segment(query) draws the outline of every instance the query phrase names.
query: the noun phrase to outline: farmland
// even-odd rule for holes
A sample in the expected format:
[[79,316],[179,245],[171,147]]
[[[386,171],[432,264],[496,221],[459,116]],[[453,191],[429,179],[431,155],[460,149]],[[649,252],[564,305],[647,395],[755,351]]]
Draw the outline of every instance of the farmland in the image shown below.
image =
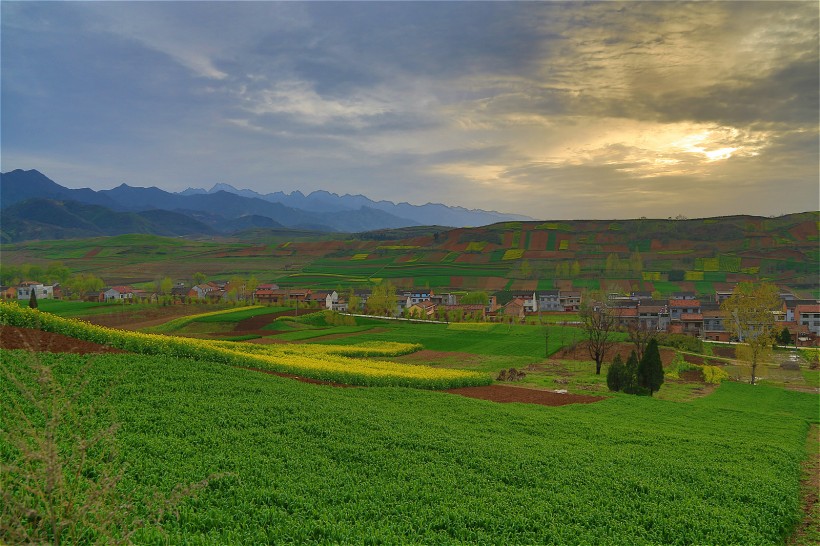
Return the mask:
[[[86,404],[100,396],[116,377],[108,401],[120,426],[116,436],[120,466],[126,470],[118,491],[129,500],[137,499],[134,517],[146,516],[143,498],[213,476],[206,487],[182,501],[174,514],[137,532],[134,541],[145,544],[184,543],[208,544],[310,542],[399,543],[455,543],[770,544],[782,542],[800,518],[799,501],[799,463],[804,456],[807,423],[817,420],[817,396],[774,388],[725,383],[713,395],[684,404],[648,398],[619,396],[598,403],[550,408],[523,404],[503,405],[441,393],[395,388],[340,389],[311,385],[210,362],[162,356],[95,355],[87,372]],[[64,380],[76,373],[89,356],[43,354],[38,357]],[[31,354],[20,351],[3,351],[5,369],[21,374]],[[3,381],[4,400],[11,386]]]
[[367,287],[389,279],[396,286],[462,290],[594,289],[657,292],[664,296],[679,290],[710,294],[735,282],[767,280],[789,287],[804,298],[820,295],[816,272],[820,266],[818,214],[811,212],[772,218],[741,216],[708,219],[539,222],[504,223],[478,228],[445,229],[421,235],[411,230],[353,235],[329,234],[284,240],[281,232],[254,231],[232,240],[195,241],[131,235],[83,240],[30,242],[2,247],[5,265],[35,264],[43,266],[58,260],[76,272],[90,272],[113,284],[149,284],[161,276],[188,283],[198,271],[213,279],[255,275],[259,280],[287,286],[318,288]]
[[[131,539],[140,544],[341,543],[782,544],[801,522],[801,463],[806,457],[809,426],[818,424],[818,369],[780,365],[794,355],[778,351],[761,369],[758,386],[747,385],[748,371],[728,347],[706,344],[702,353],[664,346],[661,352],[667,379],[653,398],[608,392],[605,374],[596,375],[580,329],[568,325],[577,315],[546,316],[546,324],[453,323],[441,324],[344,316],[310,309],[222,304],[112,304],[41,300],[41,313],[2,303],[0,322],[69,336],[83,353],[96,347],[105,354],[53,354],[1,349],[0,399],[24,402],[12,377],[28,377],[22,384],[35,385],[29,369],[45,363],[66,386],[77,376],[89,380],[78,399],[84,407],[105,408],[117,425],[115,467],[124,471],[115,493],[135,508],[124,517],[147,522]],[[225,280],[233,274],[288,286],[345,290],[389,281],[397,286],[509,294],[511,290],[582,289],[713,292],[741,280],[772,280],[806,297],[817,294],[817,214],[810,213],[773,219],[742,217],[700,220],[509,223],[473,229],[444,230],[407,236],[395,229],[387,240],[374,235],[281,239],[256,231],[245,240],[205,241],[128,236],[80,241],[54,241],[2,246],[4,264],[64,264],[73,271],[91,272],[113,283],[153,284],[161,275],[189,283],[196,272]],[[454,395],[459,387],[507,389],[589,401],[565,405],[506,404]],[[171,511],[152,523],[152,498],[204,480]],[[512,367],[522,373],[515,385],[494,379]],[[0,434],[0,452],[7,461],[19,454]],[[625,357],[632,348],[621,333],[615,350]],[[95,418],[90,431],[108,424]]]

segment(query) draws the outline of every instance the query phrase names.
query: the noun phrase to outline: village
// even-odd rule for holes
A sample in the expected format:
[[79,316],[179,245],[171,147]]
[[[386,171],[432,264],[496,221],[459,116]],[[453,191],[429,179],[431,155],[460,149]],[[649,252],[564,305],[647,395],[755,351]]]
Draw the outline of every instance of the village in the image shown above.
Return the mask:
[[[495,294],[442,292],[422,288],[400,289],[387,285],[372,289],[324,290],[305,288],[282,288],[272,283],[251,284],[225,281],[209,281],[189,287],[179,282],[166,294],[125,286],[113,286],[80,294],[67,293],[59,284],[50,285],[34,281],[26,281],[12,287],[0,287],[3,299],[30,300],[33,293],[35,299],[74,299],[97,302],[174,304],[195,303],[246,303],[320,310],[325,309],[344,314],[364,314],[443,322],[481,322],[536,323],[545,321],[578,324],[583,295],[580,291],[547,290],[535,291],[515,291]],[[708,295],[698,295],[693,292],[674,293],[664,300],[648,292],[607,293],[605,305],[615,318],[619,328],[687,335],[708,341],[733,341],[725,324],[727,317],[720,304],[733,293],[725,290]],[[774,314],[779,343],[798,347],[820,347],[820,301],[799,299],[788,290],[780,290],[782,307]]]

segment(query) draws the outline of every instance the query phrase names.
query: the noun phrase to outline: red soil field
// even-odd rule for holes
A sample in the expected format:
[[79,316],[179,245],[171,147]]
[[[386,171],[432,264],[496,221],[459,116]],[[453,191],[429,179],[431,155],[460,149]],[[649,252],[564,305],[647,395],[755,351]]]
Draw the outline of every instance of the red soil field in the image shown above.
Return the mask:
[[530,237],[529,241],[528,250],[535,251],[543,251],[547,250],[547,244],[549,236],[549,232],[542,230],[532,230],[530,233]]
[[562,394],[551,391],[500,385],[490,385],[477,387],[467,387],[447,390],[446,392],[463,396],[503,403],[522,402],[550,406],[559,406],[580,403],[592,403],[605,399],[605,397],[571,394]]
[[22,349],[36,352],[89,354],[98,353],[124,353],[125,351],[90,342],[80,340],[59,334],[49,333],[34,329],[5,326],[0,326],[0,348],[7,349]]

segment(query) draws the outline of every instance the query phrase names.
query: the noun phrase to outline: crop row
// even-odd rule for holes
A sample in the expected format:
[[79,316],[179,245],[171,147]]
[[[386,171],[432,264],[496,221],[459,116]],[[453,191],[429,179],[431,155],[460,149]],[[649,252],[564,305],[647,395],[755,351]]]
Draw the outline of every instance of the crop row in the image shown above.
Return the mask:
[[0,302],[0,324],[40,329],[141,354],[156,354],[215,361],[234,366],[257,367],[317,379],[361,386],[398,386],[433,389],[442,389],[473,385],[490,384],[490,376],[467,371],[437,368],[365,359],[372,356],[398,356],[422,349],[420,345],[393,343],[369,344],[362,346],[324,348],[312,345],[290,345],[260,349],[256,344],[222,342],[116,330]]

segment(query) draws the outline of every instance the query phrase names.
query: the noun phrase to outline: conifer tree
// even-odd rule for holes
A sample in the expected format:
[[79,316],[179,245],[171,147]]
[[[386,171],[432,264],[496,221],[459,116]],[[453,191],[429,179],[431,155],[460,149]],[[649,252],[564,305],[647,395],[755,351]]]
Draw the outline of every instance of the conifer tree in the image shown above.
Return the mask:
[[38,304],[35,290],[32,286],[31,290],[29,302],[29,307],[33,309],[37,309],[38,308]]
[[622,383],[622,391],[629,394],[639,394],[641,390],[638,379],[638,371],[639,363],[636,352],[632,350],[628,359],[624,367],[621,381]]
[[623,388],[623,379],[625,368],[623,361],[620,354],[616,354],[607,372],[607,385],[610,391],[618,392]]
[[638,377],[640,387],[647,390],[651,396],[655,392],[659,390],[664,380],[664,374],[658,344],[656,339],[652,338],[649,342],[638,367]]

